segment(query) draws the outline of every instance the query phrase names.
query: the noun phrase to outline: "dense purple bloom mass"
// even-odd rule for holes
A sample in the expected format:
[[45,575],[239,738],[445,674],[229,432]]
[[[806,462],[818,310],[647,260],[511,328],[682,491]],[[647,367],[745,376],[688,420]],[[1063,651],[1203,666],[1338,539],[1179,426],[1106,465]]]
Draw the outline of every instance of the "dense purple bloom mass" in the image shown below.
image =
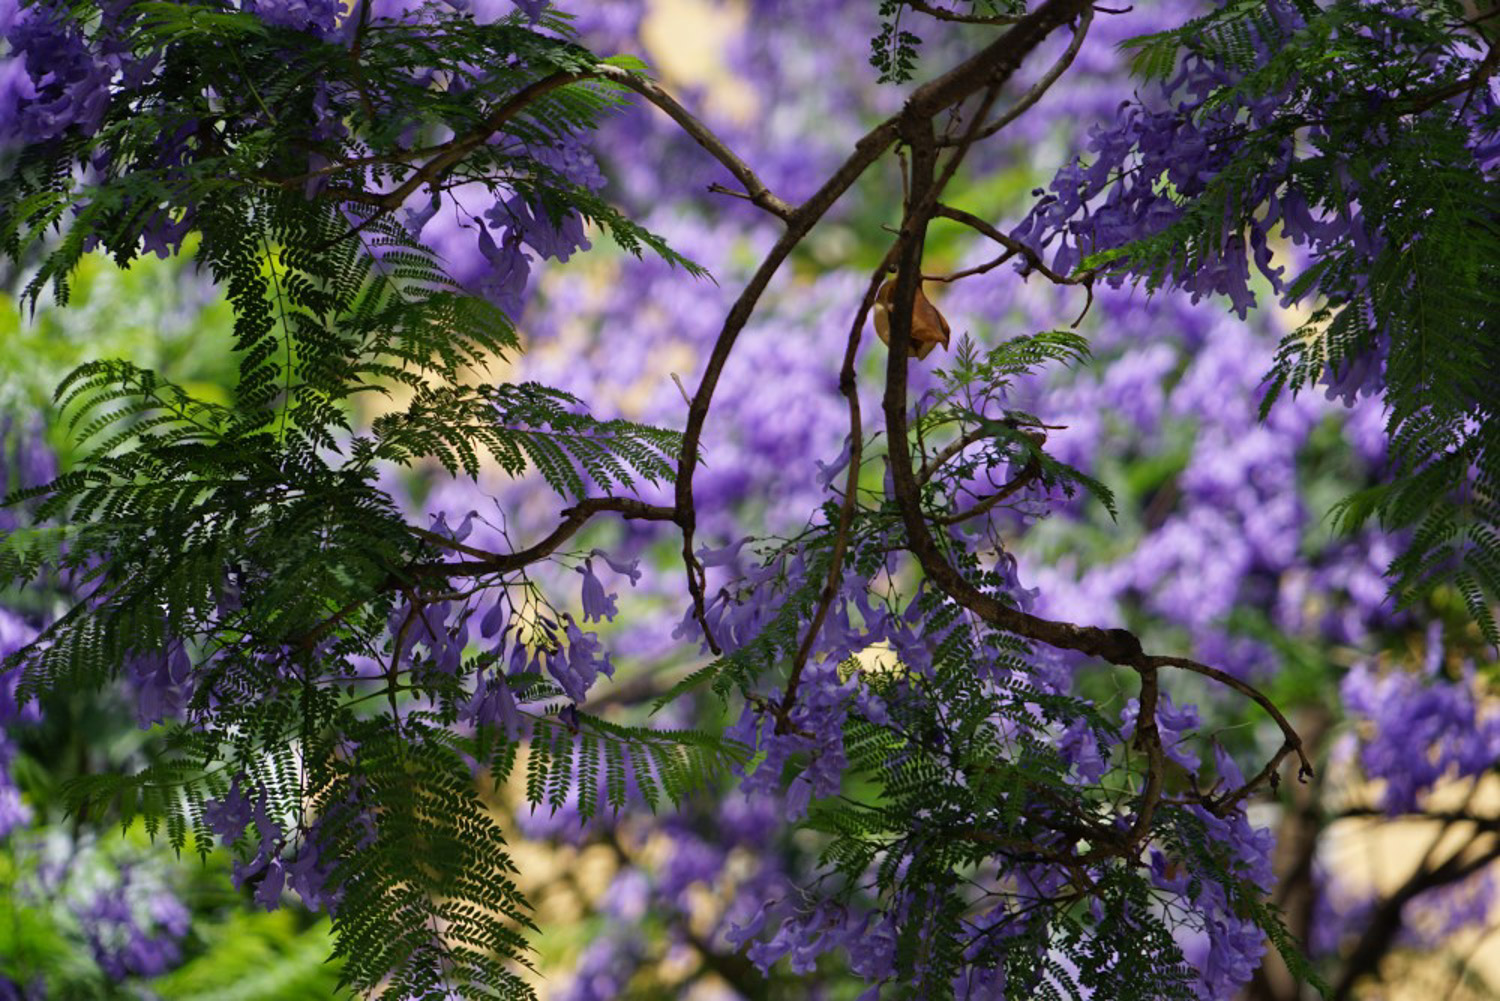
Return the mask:
[[121,885],[94,898],[79,914],[96,960],[106,975],[118,982],[130,976],[154,976],[172,968],[180,959],[179,943],[189,929],[189,913],[181,901],[167,891],[157,890],[141,898],[131,892],[128,870],[124,870]]
[[[43,2],[22,6],[21,0],[5,0],[0,5],[0,37],[7,43],[11,54],[0,74],[0,144],[51,139],[74,127],[88,134],[99,128],[111,98],[111,85],[118,75],[136,70],[138,64],[122,46],[94,47],[85,38],[81,28],[65,16],[60,5]],[[105,17],[116,16],[122,4],[115,3]]]
[[1366,775],[1383,783],[1382,806],[1391,815],[1416,812],[1423,797],[1442,782],[1473,778],[1490,770],[1500,758],[1500,708],[1482,703],[1476,696],[1477,681],[1469,664],[1456,682],[1434,676],[1435,670],[1424,675],[1400,672],[1380,677],[1369,664],[1359,664],[1344,677],[1340,693],[1353,719],[1367,726],[1366,737],[1359,742],[1359,762]]
[[338,23],[343,10],[342,4],[336,0],[245,0],[244,8],[247,12],[255,14],[270,24],[296,30],[310,30],[320,34],[332,31]]

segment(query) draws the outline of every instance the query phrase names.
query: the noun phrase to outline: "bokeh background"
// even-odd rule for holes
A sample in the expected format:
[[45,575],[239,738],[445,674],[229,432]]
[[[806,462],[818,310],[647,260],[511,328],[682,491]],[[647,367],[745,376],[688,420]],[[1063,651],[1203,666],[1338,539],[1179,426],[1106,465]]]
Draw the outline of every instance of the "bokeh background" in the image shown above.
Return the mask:
[[[1156,647],[1230,669],[1269,691],[1308,739],[1319,777],[1252,805],[1252,819],[1275,832],[1276,900],[1328,979],[1348,998],[1485,999],[1500,994],[1500,935],[1494,934],[1500,856],[1500,701],[1495,660],[1468,624],[1460,602],[1441,592],[1423,607],[1398,611],[1386,597],[1383,569],[1397,542],[1373,528],[1341,537],[1325,515],[1337,499],[1378,477],[1383,463],[1380,400],[1298,396],[1257,421],[1261,380],[1280,337],[1296,324],[1263,288],[1257,310],[1236,317],[1223,302],[1103,289],[1080,325],[1095,354],[1076,372],[1046,372],[1023,387],[1024,406],[1064,430],[1052,432],[1048,448],[1114,489],[1121,505],[1113,520],[1095,501],[1062,502],[1044,521],[997,510],[1000,531],[1042,613],[1096,626],[1130,626]],[[269,913],[234,888],[224,853],[179,858],[138,823],[64,815],[60,787],[88,772],[140,767],[160,732],[138,725],[130,677],[111,690],[57,693],[39,705],[16,706],[13,679],[0,676],[0,998],[153,998],[273,1001],[335,997],[325,918],[289,901]],[[817,839],[786,824],[774,795],[749,798],[725,785],[679,811],[579,821],[576,813],[522,809],[520,796],[497,796],[538,923],[535,983],[548,1000],[857,998],[863,990],[842,953],[812,957],[754,926],[764,902],[794,893],[816,874]],[[598,240],[567,263],[538,264],[519,323],[527,351],[474,379],[530,378],[579,394],[600,415],[680,428],[687,412],[679,382],[693,387],[727,307],[777,234],[746,204],[707,191],[731,179],[648,106],[614,115],[593,143],[609,196],[712,273],[701,281]],[[868,42],[879,28],[876,0],[562,0],[584,42],[601,53],[633,53],[734,147],[779,195],[804,198],[873,122],[898,109],[904,89],[877,85]],[[888,243],[901,202],[894,159],[870,172],[782,272],[745,333],[717,392],[698,480],[700,536],[712,548],[795,531],[827,497],[819,465],[834,462],[847,429],[836,369],[858,299]],[[206,278],[179,259],[138,261],[128,272],[90,258],[74,286],[74,304],[24,315],[13,298],[25,275],[0,274],[0,482],[7,489],[42,482],[71,461],[50,406],[50,390],[74,363],[121,356],[227,400],[229,311]],[[713,695],[693,696],[649,716],[651,702],[703,661],[674,633],[687,608],[675,537],[652,523],[600,524],[537,578],[550,603],[580,615],[580,566],[596,549],[621,566],[640,560],[640,579],[590,564],[617,597],[619,614],[604,627],[617,672],[590,692],[589,708],[629,722],[713,727],[733,718]],[[1005,230],[1072,156],[1089,157],[1090,126],[1110,120],[1133,86],[1116,46],[1121,39],[1180,23],[1190,0],[1160,0],[1098,18],[1065,80],[996,140],[974,152],[951,200]],[[389,472],[415,525],[441,514],[451,526],[471,517],[471,543],[490,549],[524,545],[556,521],[557,498],[496,470],[472,483],[434,469]],[[1083,293],[1024,280],[1009,267],[929,290],[956,331],[980,344],[1069,325],[1083,308]],[[1172,679],[1177,728],[1266,757],[1281,739],[1266,719],[1188,678]],[[15,649],[67,598],[61,587],[0,594],[0,653]],[[991,251],[955,225],[934,224],[926,267],[932,274],[983,263]],[[980,28],[926,26],[919,77],[949,64],[983,37]],[[434,218],[427,232],[462,279],[485,268],[461,219]],[[1270,962],[1247,989],[1247,998],[1289,1001],[1307,994]],[[863,412],[878,414],[882,355],[868,336],[861,357]],[[1080,669],[1078,684],[1117,715],[1127,705],[1112,675]],[[1034,59],[1013,86],[1018,95],[1062,50],[1063,37]],[[753,545],[717,570],[716,586],[750,564]],[[1184,944],[1206,962],[1213,929]]]

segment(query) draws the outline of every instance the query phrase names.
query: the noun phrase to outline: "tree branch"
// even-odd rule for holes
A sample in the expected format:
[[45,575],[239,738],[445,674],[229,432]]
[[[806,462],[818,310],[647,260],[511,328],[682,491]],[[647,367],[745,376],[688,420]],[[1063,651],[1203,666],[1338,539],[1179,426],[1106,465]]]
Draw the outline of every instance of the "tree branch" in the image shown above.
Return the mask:
[[[896,139],[902,128],[921,121],[929,124],[935,116],[979,90],[1000,85],[1052,30],[1080,15],[1089,5],[1088,0],[1048,0],[985,49],[912,93],[903,111],[877,126],[858,141],[855,150],[821,188],[786,219],[787,226],[728,313],[691,402],[678,465],[676,503],[678,522],[684,531],[683,556],[696,617],[712,652],[721,652],[707,625],[704,594],[707,579],[692,550],[696,519],[692,488],[699,444],[715,388],[736,341],[770,281],[785,259],[837,200]],[[914,285],[903,299],[908,332]],[[948,167],[956,168],[957,158]]]
[[629,519],[656,521],[675,521],[674,508],[649,504],[632,498],[602,497],[586,499],[573,506],[563,510],[564,520],[544,539],[525,549],[509,554],[493,553],[471,547],[424,529],[411,527],[413,534],[444,547],[476,558],[468,561],[431,563],[411,567],[407,570],[415,576],[449,578],[456,576],[472,576],[513,572],[549,556],[571,537],[595,514],[603,512],[617,512]]
[[907,5],[915,12],[927,15],[937,20],[956,23],[1000,26],[1015,24],[1021,20],[1022,15],[987,15],[965,14],[952,10],[936,7],[922,0],[906,0]]
[[840,372],[840,390],[847,400],[850,425],[850,451],[848,471],[827,577],[813,618],[796,654],[783,695],[776,708],[777,732],[785,732],[789,715],[794,705],[801,677],[815,641],[837,594],[858,494],[858,483],[863,457],[863,435],[861,411],[856,383],[855,360],[866,321],[875,303],[889,264],[900,246],[898,240],[872,276],[851,327]]
[[[928,223],[940,210],[938,198],[969,143],[962,143],[937,177],[937,142],[931,118],[919,112],[929,106],[918,91],[901,116],[900,136],[912,153],[911,192],[900,233],[906,241],[899,258],[891,314],[884,409],[894,497],[907,533],[907,545],[932,583],[964,607],[1002,629],[1056,647],[1076,650],[1135,670],[1142,681],[1134,745],[1146,753],[1148,762],[1134,822],[1120,845],[1101,846],[1087,855],[1101,858],[1138,844],[1146,837],[1163,788],[1165,759],[1154,714],[1159,696],[1158,668],[1165,666],[1197,668],[1247,695],[1269,710],[1288,736],[1282,750],[1246,788],[1230,795],[1229,803],[1269,777],[1288,752],[1301,753],[1300,740],[1269,700],[1231,675],[1181,658],[1147,657],[1135,635],[1124,629],[1107,630],[1053,621],[1031,615],[975,588],[947,559],[934,538],[920,507],[920,487],[913,470],[907,415],[907,373],[911,336],[911,312],[921,273],[921,258]],[[1058,3],[1040,9],[1059,19],[1067,5]],[[947,77],[929,93],[949,93]],[[1303,775],[1311,774],[1311,765],[1303,756]]]
[[[1303,743],[1297,732],[1271,699],[1247,683],[1222,670],[1186,658],[1166,656],[1148,656],[1147,661],[1156,667],[1173,667],[1211,678],[1252,700],[1269,714],[1284,733],[1284,746],[1273,760],[1278,763],[1289,753],[1295,752],[1299,760],[1299,781],[1313,776],[1315,771],[1304,750]],[[1254,789],[1261,780],[1274,775],[1274,770],[1268,774],[1264,772],[1235,792],[1215,802],[1221,808],[1232,806]]]
[[[1048,71],[1010,108],[998,118],[975,134],[973,141],[979,141],[991,137],[1016,120],[1040,100],[1072,64],[1090,28],[1095,11],[1090,5],[1082,14],[1069,46]],[[946,145],[948,140],[939,144]]]
[[1431,868],[1423,867],[1393,894],[1384,900],[1366,922],[1365,929],[1350,957],[1345,961],[1341,975],[1334,987],[1331,997],[1332,1001],[1346,1001],[1352,994],[1354,986],[1367,974],[1378,974],[1379,960],[1386,955],[1404,924],[1403,911],[1406,904],[1423,892],[1460,881],[1480,871],[1500,859],[1500,839],[1488,849],[1466,861],[1462,861],[1464,850],[1460,849],[1438,866]]
[[966,225],[1004,247],[1012,254],[1019,254],[1025,258],[1029,267],[1058,285],[1078,285],[1091,283],[1094,276],[1092,271],[1083,272],[1076,276],[1067,276],[1059,274],[1048,267],[1038,252],[1027,245],[1003,233],[991,224],[967,211],[945,204],[939,204],[935,214]]
[[956,524],[981,516],[1035,481],[1042,474],[1040,459],[1034,456],[1026,464],[1019,473],[993,494],[988,495],[968,508],[950,514],[937,516],[932,519],[937,525],[948,526]]
[[[499,129],[550,93],[562,87],[592,79],[605,79],[638,93],[669,116],[701,147],[711,154],[745,187],[745,198],[785,222],[792,208],[768,189],[749,166],[709,128],[655,82],[616,66],[600,65],[588,72],[558,72],[536,81],[517,92],[491,112],[474,131],[419,152],[431,157],[393,190],[379,194],[332,186],[328,191],[347,200],[375,206],[383,212],[395,211],[419,188],[436,183],[472,152],[486,143]],[[396,156],[375,157],[336,165],[298,178],[283,179],[281,184],[296,184],[319,174],[333,173],[352,166],[398,162],[419,153],[406,152]]]
[[[655,82],[617,67],[604,66],[599,69],[605,78],[628,87],[645,98],[669,116],[701,147],[715,157],[744,186],[746,199],[786,223],[794,212],[793,207],[772,193],[747,164],[724,142]],[[727,189],[710,186],[725,193],[738,194]]]

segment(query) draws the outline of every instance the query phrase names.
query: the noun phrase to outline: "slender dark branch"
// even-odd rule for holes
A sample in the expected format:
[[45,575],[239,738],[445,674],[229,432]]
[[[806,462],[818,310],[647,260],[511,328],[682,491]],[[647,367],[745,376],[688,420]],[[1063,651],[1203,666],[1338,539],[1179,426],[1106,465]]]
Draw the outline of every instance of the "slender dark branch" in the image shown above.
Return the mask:
[[[469,546],[434,532],[408,525],[413,535],[447,549],[474,558],[467,561],[414,564],[391,572],[376,588],[376,592],[408,589],[412,579],[431,578],[442,579],[514,572],[548,556],[576,533],[590,517],[597,513],[612,511],[636,520],[672,521],[675,513],[672,508],[647,504],[631,498],[603,497],[586,499],[563,511],[564,519],[545,539],[524,550],[507,554],[495,553]],[[311,649],[351,614],[370,600],[370,595],[354,600],[291,642],[305,649]]]
[[[1294,728],[1271,699],[1247,683],[1224,671],[1187,658],[1164,656],[1150,656],[1145,659],[1155,667],[1172,667],[1209,677],[1249,698],[1264,709],[1275,721],[1283,733],[1285,742],[1283,749],[1278,756],[1278,760],[1289,752],[1294,752],[1300,761],[1299,781],[1315,775],[1314,768],[1305,753],[1301,739]],[[1251,791],[1259,783],[1253,781],[1220,801],[1224,806],[1232,805]]]
[[963,522],[983,515],[1031,484],[1040,477],[1042,470],[1040,459],[1034,455],[1017,475],[992,494],[988,495],[968,508],[950,514],[937,516],[932,519],[937,524],[945,527]]
[[[977,443],[993,436],[993,432],[984,426],[977,426],[965,432],[958,438],[938,450],[929,458],[924,461],[916,477],[918,485],[925,485],[941,467],[965,449]],[[1044,430],[1065,430],[1067,426],[1025,423],[1013,418],[1007,418],[999,422],[1013,429],[1032,427]],[[1045,435],[1039,433],[1034,435],[1027,434],[1039,446],[1045,442]]]
[[1473,824],[1481,831],[1500,832],[1500,816],[1488,816],[1467,810],[1421,811],[1414,810],[1409,812],[1394,815],[1383,809],[1369,806],[1356,806],[1340,810],[1334,819],[1355,818],[1377,818],[1389,820],[1399,817],[1427,821],[1438,821],[1449,825],[1463,823]]
[[1069,46],[1059,58],[1037,82],[1013,105],[994,121],[982,128],[974,137],[975,142],[991,137],[1009,125],[1037,103],[1051,88],[1073,62],[1090,28],[1095,10],[1090,6],[1082,14]]
[[415,169],[407,179],[391,191],[380,195],[338,190],[338,194],[353,201],[364,201],[388,212],[399,208],[411,194],[423,186],[438,181],[476,149],[483,145],[508,122],[517,117],[546,95],[561,88],[588,78],[593,74],[570,72],[558,72],[542,78],[521,89],[497,107],[472,131],[438,146],[434,155]]
[[777,732],[785,732],[788,717],[794,705],[798,686],[815,641],[837,594],[858,494],[858,483],[863,457],[863,437],[862,420],[856,380],[855,363],[858,348],[869,313],[873,308],[890,263],[902,245],[897,241],[872,276],[851,327],[840,372],[840,390],[847,400],[850,425],[850,450],[848,470],[828,573],[815,613],[795,657],[783,695],[776,709]]
[[[389,192],[379,194],[331,186],[329,192],[350,201],[372,205],[386,212],[399,208],[417,189],[437,182],[504,126],[546,95],[565,86],[591,79],[604,79],[635,91],[670,116],[690,137],[720,162],[745,188],[747,199],[785,222],[793,209],[768,189],[749,166],[711,130],[656,83],[617,66],[600,65],[587,72],[559,72],[540,79],[518,91],[492,111],[473,131],[423,151],[431,155],[400,184]],[[408,152],[392,156],[369,158],[368,162],[380,163],[412,157]],[[348,161],[316,173],[332,173],[358,164]],[[317,174],[283,180],[284,184],[297,183]]]
[[982,50],[939,77],[923,85],[913,92],[901,114],[903,120],[913,123],[930,121],[948,108],[984,88],[1007,80],[1019,67],[1022,61],[1055,29],[1081,16],[1090,6],[1088,0],[1050,0],[1018,19],[1012,28]]
[[1012,250],[1007,250],[1000,255],[982,264],[946,275],[924,275],[922,280],[940,283],[951,283],[965,278],[984,274],[1007,262],[1017,254]]
[[[745,189],[744,197],[759,207],[785,221],[789,220],[793,212],[793,207],[772,193],[753,171],[732,149],[655,82],[615,66],[600,66],[600,76],[629,88],[644,97],[672,118],[689,136],[723,165]],[[725,193],[739,194],[728,189],[717,188]]]
[[891,349],[883,407],[886,423],[894,494],[907,534],[907,548],[912,552],[933,584],[979,617],[1017,635],[1063,649],[1073,650],[1123,666],[1147,667],[1139,640],[1127,630],[1099,628],[1049,620],[1027,613],[973,587],[944,556],[925,521],[920,504],[920,486],[913,471],[906,413],[906,357],[909,351],[910,311],[901,312],[902,277],[907,279],[907,303],[915,289],[916,261],[903,264],[896,292],[897,304],[891,313],[890,344]]
[[1353,952],[1343,965],[1340,977],[1331,994],[1332,1001],[1345,1001],[1352,995],[1353,987],[1367,974],[1378,974],[1380,960],[1386,955],[1403,927],[1403,909],[1412,899],[1429,890],[1458,882],[1482,870],[1500,859],[1500,839],[1488,849],[1463,861],[1464,849],[1459,850],[1435,867],[1423,866],[1393,894],[1385,899],[1364,923],[1364,930]]
[[991,432],[983,426],[978,426],[965,432],[952,442],[941,448],[929,459],[925,460],[916,478],[919,485],[925,485],[938,470],[950,460],[972,445],[991,437]]
[[957,23],[1002,26],[1015,24],[1021,20],[1022,15],[986,15],[966,14],[948,9],[936,7],[922,0],[906,0],[908,6],[915,12],[927,15],[938,20]]
[[477,557],[473,560],[422,564],[407,568],[413,576],[445,578],[514,572],[549,556],[571,537],[595,514],[603,512],[616,512],[634,520],[675,521],[674,508],[650,504],[630,498],[602,497],[586,499],[563,511],[563,521],[544,539],[525,549],[509,554],[492,553],[470,547],[424,529],[412,528],[412,533],[451,550]]
[[363,52],[364,42],[369,28],[372,0],[359,0],[358,18],[349,49],[349,58],[360,103],[368,121],[372,124],[378,119],[367,88],[360,62]]
[[[1147,754],[1146,782],[1139,796],[1136,818],[1129,831],[1122,840],[1124,849],[1132,850],[1146,838],[1163,790],[1165,770],[1165,756],[1156,717],[1160,694],[1158,673],[1155,667],[1137,667],[1141,683],[1135,731],[1134,746]],[[1087,854],[1104,857],[1107,845]]]
[[1074,276],[1061,275],[1049,268],[1038,252],[1029,246],[1003,233],[991,224],[967,211],[945,204],[939,204],[935,214],[967,226],[1006,248],[1011,254],[1019,254],[1025,258],[1029,267],[1056,284],[1063,285],[1089,284],[1093,279],[1093,272],[1086,271]]

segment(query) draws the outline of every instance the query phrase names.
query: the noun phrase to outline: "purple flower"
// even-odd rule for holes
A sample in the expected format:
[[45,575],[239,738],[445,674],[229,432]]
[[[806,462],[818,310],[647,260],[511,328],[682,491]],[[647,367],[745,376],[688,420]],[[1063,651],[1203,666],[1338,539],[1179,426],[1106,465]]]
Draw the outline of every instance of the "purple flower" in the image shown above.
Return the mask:
[[499,727],[504,731],[508,740],[515,740],[524,733],[526,721],[521,716],[509,684],[505,677],[499,674],[486,677],[477,677],[474,695],[461,714],[461,718],[472,720],[482,726]]
[[609,654],[604,652],[597,634],[583,632],[570,619],[566,626],[567,644],[546,657],[546,669],[574,702],[582,702],[599,674],[612,677],[614,669]]
[[593,571],[592,560],[585,560],[583,566],[575,568],[583,577],[581,599],[583,607],[583,622],[608,620],[612,621],[617,613],[616,595],[606,593],[602,584]]
[[271,25],[298,30],[311,30],[318,35],[332,30],[337,23],[343,8],[339,0],[245,0],[245,10],[256,14]]
[[603,559],[616,574],[628,577],[632,586],[636,586],[642,575],[639,558],[628,562],[615,560],[602,550],[596,548],[591,551],[591,556]]
[[203,817],[205,824],[228,845],[238,839],[252,820],[252,804],[239,788],[242,776],[236,775],[233,779],[229,790],[222,799],[211,799],[204,802]]
[[269,912],[279,907],[287,873],[285,864],[280,857],[270,857],[265,859],[264,864],[252,873],[247,873],[242,880],[258,873],[261,878],[253,894],[254,900]]
[[539,21],[548,4],[549,0],[511,0],[515,7],[533,24]]
[[181,960],[180,941],[188,931],[189,915],[185,906],[167,889],[140,880],[134,868],[122,865],[118,882],[99,892],[90,902],[74,909],[93,958],[105,975],[116,981],[122,981],[129,977],[154,977],[173,969]]
[[487,639],[491,638],[500,631],[508,618],[508,606],[504,600],[498,600],[482,617],[480,625],[480,633],[483,638]]
[[740,551],[747,542],[751,541],[752,536],[745,536],[738,541],[720,549],[713,550],[706,548],[700,548],[696,554],[700,562],[706,567],[728,566],[734,564],[738,558]]
[[86,135],[99,129],[111,99],[111,82],[128,61],[128,54],[117,49],[105,53],[92,48],[78,27],[52,3],[41,2],[21,9],[5,26],[4,37],[11,49],[8,66],[24,65],[26,75],[24,79],[11,67],[0,80],[0,145],[53,139],[74,127]]
[[186,651],[181,643],[173,643],[169,650],[133,654],[127,660],[127,676],[133,684],[137,700],[136,713],[139,726],[145,729],[181,714],[193,691],[192,666]]

